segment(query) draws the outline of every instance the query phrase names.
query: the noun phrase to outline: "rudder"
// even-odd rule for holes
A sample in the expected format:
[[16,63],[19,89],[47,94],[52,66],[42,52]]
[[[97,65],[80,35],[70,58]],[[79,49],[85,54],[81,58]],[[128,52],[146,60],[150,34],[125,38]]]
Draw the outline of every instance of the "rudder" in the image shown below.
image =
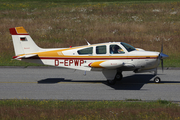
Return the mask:
[[18,55],[26,54],[30,53],[39,52],[41,51],[41,48],[37,46],[35,42],[34,42],[30,36],[24,28],[25,27],[14,27],[16,28],[11,28],[9,29],[12,36],[13,43],[16,57]]

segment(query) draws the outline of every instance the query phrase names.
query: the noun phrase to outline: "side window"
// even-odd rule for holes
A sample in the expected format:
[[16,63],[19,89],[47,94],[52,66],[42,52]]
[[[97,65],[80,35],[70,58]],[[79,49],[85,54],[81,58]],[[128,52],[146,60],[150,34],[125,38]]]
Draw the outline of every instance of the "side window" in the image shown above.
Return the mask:
[[90,48],[85,48],[77,51],[79,55],[86,55],[94,53],[93,52],[93,47],[88,47]]
[[96,54],[106,54],[106,45],[101,45],[103,46],[97,46],[96,49]]
[[125,53],[121,47],[117,45],[113,44],[115,45],[110,45],[110,54],[124,54]]

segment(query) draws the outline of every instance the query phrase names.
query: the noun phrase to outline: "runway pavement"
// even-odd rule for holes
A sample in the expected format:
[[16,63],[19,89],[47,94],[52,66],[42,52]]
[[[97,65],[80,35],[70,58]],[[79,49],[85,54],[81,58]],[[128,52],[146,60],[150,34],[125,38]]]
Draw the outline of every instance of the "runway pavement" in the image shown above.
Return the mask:
[[168,69],[163,71],[163,74],[161,70],[158,70],[159,76],[161,78],[162,82],[156,85],[153,81],[154,76],[149,73],[140,74],[136,74],[132,72],[123,72],[124,79],[111,86],[107,85],[105,77],[103,76],[101,72],[88,72],[84,75],[85,72],[76,70],[76,71],[70,69],[47,67],[0,67],[0,99],[38,99],[73,100],[124,100],[128,99],[151,100],[155,100],[162,99],[160,100],[180,101],[180,69]]

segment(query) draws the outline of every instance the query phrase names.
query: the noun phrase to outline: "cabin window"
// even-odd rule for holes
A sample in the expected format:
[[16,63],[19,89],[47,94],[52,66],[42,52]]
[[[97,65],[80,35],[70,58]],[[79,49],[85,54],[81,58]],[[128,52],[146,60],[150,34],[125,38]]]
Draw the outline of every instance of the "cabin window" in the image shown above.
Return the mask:
[[106,54],[106,45],[101,45],[103,46],[97,46],[96,49],[96,54]]
[[136,50],[134,47],[126,43],[122,43],[124,42],[120,43],[125,47],[128,52],[130,52]]
[[86,55],[94,53],[93,52],[93,47],[87,47],[89,48],[85,48],[77,51],[79,55]]
[[111,45],[110,46],[110,54],[124,54],[125,53],[121,47],[115,44]]

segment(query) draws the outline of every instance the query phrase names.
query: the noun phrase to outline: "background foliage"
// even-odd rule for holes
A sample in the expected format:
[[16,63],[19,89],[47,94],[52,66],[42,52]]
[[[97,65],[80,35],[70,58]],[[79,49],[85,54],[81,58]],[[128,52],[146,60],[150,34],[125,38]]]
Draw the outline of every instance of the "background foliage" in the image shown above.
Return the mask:
[[16,61],[11,60],[12,56],[14,56],[14,53],[11,35],[9,33],[9,28],[20,26],[23,26],[29,33],[34,40],[40,47],[47,48],[77,46],[86,44],[85,38],[92,44],[94,43],[109,42],[125,42],[130,44],[137,48],[141,48],[147,50],[156,51],[160,51],[162,42],[163,42],[164,46],[164,53],[169,55],[171,57],[165,60],[165,66],[173,66],[180,67],[180,52],[180,24],[179,20],[180,12],[180,2],[173,1],[159,2],[151,1],[147,2],[139,1],[134,0],[134,1],[105,2],[100,0],[97,1],[93,0],[88,1],[78,0],[73,2],[70,0],[62,0],[58,1],[54,0],[48,1],[40,1],[42,0],[34,1],[27,1],[21,2],[17,0],[9,0],[0,2],[0,20],[1,24],[0,29],[0,42],[1,40],[0,49],[0,65],[33,65],[35,64],[20,63]]

